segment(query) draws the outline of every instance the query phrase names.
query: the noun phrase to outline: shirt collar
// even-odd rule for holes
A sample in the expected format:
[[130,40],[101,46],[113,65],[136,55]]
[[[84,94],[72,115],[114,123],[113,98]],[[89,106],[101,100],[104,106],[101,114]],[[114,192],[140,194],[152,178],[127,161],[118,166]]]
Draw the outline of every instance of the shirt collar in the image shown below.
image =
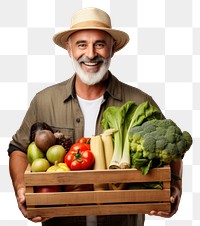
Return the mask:
[[65,89],[65,93],[63,97],[64,99],[64,101],[66,101],[71,97],[75,98],[76,97],[75,86],[75,73],[71,78],[66,81]]
[[[107,99],[109,95],[110,96],[113,98],[121,101],[122,99],[121,83],[119,81],[109,70],[108,84],[107,88],[104,94],[104,99]],[[66,81],[66,87],[65,85],[66,91],[64,97],[64,101],[67,101],[70,97],[75,98],[76,98],[75,85],[75,79],[76,75],[74,74],[70,79]]]
[[119,80],[110,72],[109,71],[108,86],[106,92],[105,91],[104,97],[107,98],[109,94],[112,98],[119,100],[120,102],[122,99],[122,95],[121,82],[119,82]]

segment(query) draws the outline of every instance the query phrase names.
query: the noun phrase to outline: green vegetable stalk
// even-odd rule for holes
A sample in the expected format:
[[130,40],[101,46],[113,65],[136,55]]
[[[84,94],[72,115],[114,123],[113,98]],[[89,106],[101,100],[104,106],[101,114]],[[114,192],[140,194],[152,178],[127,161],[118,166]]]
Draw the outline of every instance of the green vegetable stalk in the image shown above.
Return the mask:
[[113,156],[109,168],[119,168],[122,155],[123,145],[123,131],[125,116],[130,106],[134,104],[133,102],[127,102],[127,103],[120,107],[118,106],[113,106],[109,107],[105,110],[103,114],[103,118],[101,122],[102,126],[103,126],[104,130],[106,130],[110,128],[115,129],[117,132],[114,133],[114,147]]
[[109,107],[105,110],[103,114],[103,118],[101,122],[104,130],[111,128],[119,131],[114,134],[114,151],[111,163],[109,168],[130,168],[130,150],[128,136],[130,129],[135,126],[140,125],[144,121],[154,118],[160,118],[161,113],[157,108],[152,106],[149,102],[145,102],[139,105],[138,105],[133,102],[129,101],[120,107],[114,106]]

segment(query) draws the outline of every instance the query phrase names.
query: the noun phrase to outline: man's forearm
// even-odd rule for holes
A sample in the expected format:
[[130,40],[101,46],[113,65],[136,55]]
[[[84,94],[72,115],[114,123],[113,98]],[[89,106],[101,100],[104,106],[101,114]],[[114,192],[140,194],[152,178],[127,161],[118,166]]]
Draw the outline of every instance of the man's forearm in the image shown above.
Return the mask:
[[[182,160],[178,160],[171,163],[171,171],[172,175],[176,175],[174,176],[178,178],[176,179],[175,177],[172,183],[172,187],[173,185],[179,188],[180,189],[182,189],[182,181],[183,165]],[[181,179],[178,179],[179,178]]]
[[18,189],[22,187],[25,187],[24,180],[24,173],[26,169],[28,163],[27,159],[27,155],[24,153],[20,151],[16,150],[17,151],[12,152],[10,156],[9,165],[10,175],[12,179],[13,184],[15,192],[17,192]]

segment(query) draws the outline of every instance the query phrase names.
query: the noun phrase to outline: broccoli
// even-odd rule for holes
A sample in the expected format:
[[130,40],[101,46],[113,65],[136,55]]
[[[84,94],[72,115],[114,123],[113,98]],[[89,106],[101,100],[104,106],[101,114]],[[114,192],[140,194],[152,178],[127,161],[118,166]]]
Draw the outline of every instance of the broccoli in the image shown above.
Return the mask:
[[162,166],[165,164],[170,164],[171,162],[182,158],[189,149],[192,144],[192,138],[190,134],[186,131],[182,132],[180,128],[170,119],[153,119],[143,123],[142,125],[134,127],[129,131],[129,138],[131,157],[131,166],[134,168],[138,168],[142,170],[143,174],[147,174],[150,168],[155,167]]

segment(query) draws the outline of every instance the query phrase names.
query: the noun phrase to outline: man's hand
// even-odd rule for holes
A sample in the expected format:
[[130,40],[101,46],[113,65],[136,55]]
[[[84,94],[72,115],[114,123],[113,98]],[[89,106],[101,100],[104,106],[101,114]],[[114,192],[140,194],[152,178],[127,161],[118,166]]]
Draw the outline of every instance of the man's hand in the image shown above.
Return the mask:
[[[18,206],[24,217],[27,218],[27,212],[25,198],[25,188],[21,187],[23,188],[19,188],[16,195],[17,200],[18,204]],[[47,218],[44,218],[46,219],[40,217],[39,215],[38,217],[36,217],[28,220],[30,220],[34,222],[41,222],[47,220]]]
[[[24,173],[26,169],[28,164],[27,155],[23,152],[19,150],[16,150],[12,152],[10,156],[9,163],[10,176],[11,176],[15,192],[18,205],[19,208],[25,218],[27,218],[27,212],[25,196],[25,188],[24,177]],[[42,218],[39,216],[28,220],[30,220],[34,222],[41,222],[47,220],[47,218]]]
[[181,197],[182,191],[182,190],[175,186],[171,187],[171,195],[170,199],[171,205],[171,211],[170,213],[161,211],[158,211],[152,210],[149,215],[153,215],[162,217],[169,218],[171,217],[177,212]]
[[18,201],[18,206],[20,210],[24,216],[26,218],[27,218],[27,214],[25,202],[25,188],[19,188],[16,193],[17,203]]

